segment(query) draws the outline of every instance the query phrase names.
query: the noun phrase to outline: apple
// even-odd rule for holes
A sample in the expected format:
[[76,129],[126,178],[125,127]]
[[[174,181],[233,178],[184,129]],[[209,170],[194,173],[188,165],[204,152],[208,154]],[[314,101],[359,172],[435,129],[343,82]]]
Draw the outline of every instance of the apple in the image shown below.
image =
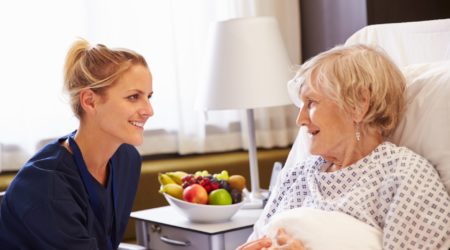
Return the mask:
[[209,204],[212,205],[228,205],[232,204],[232,197],[229,192],[225,189],[220,188],[222,189],[218,189],[211,191],[211,193],[209,195]]
[[184,189],[183,192],[183,200],[193,203],[202,204],[206,204],[208,201],[208,194],[205,188],[199,184],[192,184]]

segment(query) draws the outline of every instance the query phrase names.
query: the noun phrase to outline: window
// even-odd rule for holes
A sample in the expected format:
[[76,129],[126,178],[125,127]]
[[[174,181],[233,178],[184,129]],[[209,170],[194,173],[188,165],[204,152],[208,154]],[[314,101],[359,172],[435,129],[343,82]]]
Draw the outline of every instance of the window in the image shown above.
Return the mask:
[[[298,1],[261,1],[261,6],[255,6],[254,1],[160,0],[133,0],[129,1],[109,0],[68,0],[64,1],[50,0],[18,0],[0,2],[0,29],[2,33],[0,65],[0,103],[1,107],[0,142],[0,170],[17,169],[46,141],[68,133],[77,128],[78,121],[73,115],[62,89],[62,70],[67,49],[77,37],[83,37],[93,43],[103,43],[110,47],[124,47],[132,49],[144,55],[148,62],[154,78],[154,96],[152,100],[156,115],[147,122],[145,143],[138,149],[144,154],[175,152],[187,153],[223,150],[242,148],[243,144],[239,123],[242,115],[236,111],[210,112],[208,120],[193,108],[197,83],[200,79],[204,48],[210,22],[246,15],[258,9],[261,14],[274,13],[285,17],[290,27],[296,31],[288,43],[299,58],[299,24],[291,20],[298,20]],[[261,146],[286,146],[292,142],[296,134],[294,107],[281,107],[256,111],[257,127],[261,133],[257,134],[257,140],[262,139]],[[290,15],[280,14],[280,10],[288,11]],[[296,8],[281,8],[293,4]]]

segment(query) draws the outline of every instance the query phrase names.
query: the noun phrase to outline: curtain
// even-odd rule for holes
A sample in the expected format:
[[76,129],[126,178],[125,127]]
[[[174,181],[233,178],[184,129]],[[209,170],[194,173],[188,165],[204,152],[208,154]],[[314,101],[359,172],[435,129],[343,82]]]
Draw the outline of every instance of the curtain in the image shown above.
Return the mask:
[[[294,64],[300,63],[299,0],[192,0],[188,1],[178,0],[68,0],[64,1],[52,0],[18,0],[0,2],[0,29],[2,33],[0,65],[0,103],[1,111],[0,134],[0,170],[18,169],[33,153],[50,140],[76,129],[78,122],[71,112],[67,98],[62,92],[62,72],[65,55],[71,43],[78,37],[85,38],[93,43],[102,43],[110,47],[124,47],[132,49],[144,55],[153,75],[154,95],[152,99],[155,115],[146,123],[144,144],[137,148],[143,154],[178,153],[182,154],[232,150],[246,148],[246,139],[241,132],[241,121],[243,114],[239,111],[224,111],[210,112],[206,115],[194,109],[197,86],[202,76],[202,64],[209,26],[212,22],[238,17],[265,15],[277,16],[283,36]],[[256,138],[258,146],[267,148],[291,145],[298,131],[295,124],[296,109],[290,106],[255,110]]]

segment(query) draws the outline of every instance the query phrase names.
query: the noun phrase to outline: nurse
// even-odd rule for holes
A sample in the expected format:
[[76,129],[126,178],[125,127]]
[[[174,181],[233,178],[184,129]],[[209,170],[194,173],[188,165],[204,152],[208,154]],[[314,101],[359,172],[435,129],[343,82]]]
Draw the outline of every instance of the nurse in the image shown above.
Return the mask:
[[100,44],[91,46],[87,41],[80,39],[73,44],[67,55],[64,70],[64,88],[70,96],[72,110],[79,120],[79,126],[77,130],[46,145],[24,165],[8,188],[1,206],[0,217],[0,249],[116,249],[122,239],[132,207],[139,179],[141,166],[141,158],[134,146],[139,145],[143,142],[144,126],[148,118],[154,114],[149,100],[153,93],[152,86],[152,77],[145,59],[134,51],[123,49],[112,49]]

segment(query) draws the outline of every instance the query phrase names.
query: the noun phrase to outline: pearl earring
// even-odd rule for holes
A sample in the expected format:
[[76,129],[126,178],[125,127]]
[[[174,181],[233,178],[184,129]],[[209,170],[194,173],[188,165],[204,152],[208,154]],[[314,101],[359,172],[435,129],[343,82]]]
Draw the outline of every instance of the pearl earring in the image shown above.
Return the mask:
[[358,122],[355,126],[356,126],[356,130],[355,134],[357,142],[358,140],[359,142],[361,138],[360,127]]

